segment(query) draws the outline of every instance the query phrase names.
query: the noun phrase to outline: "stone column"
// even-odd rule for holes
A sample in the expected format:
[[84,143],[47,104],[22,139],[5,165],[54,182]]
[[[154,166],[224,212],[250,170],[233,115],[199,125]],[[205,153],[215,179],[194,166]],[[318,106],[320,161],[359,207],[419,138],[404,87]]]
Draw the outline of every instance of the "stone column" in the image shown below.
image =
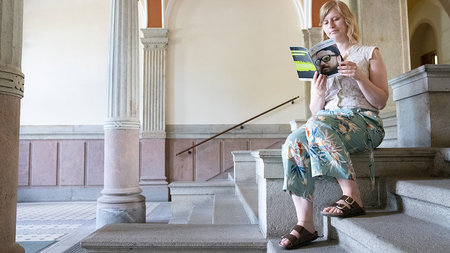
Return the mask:
[[15,242],[17,197],[18,175],[19,135],[20,121],[20,101],[23,96],[24,75],[21,71],[22,47],[23,13],[23,0],[0,0],[0,197],[1,201],[0,208],[0,242],[1,252],[24,252],[23,248]]
[[139,193],[143,192],[139,186],[139,124],[138,100],[139,96],[138,49],[138,2],[126,0],[111,0],[111,8],[109,57],[107,94],[108,98],[107,119],[104,125],[105,139],[104,188],[101,196],[97,202],[97,228],[101,227],[106,224],[117,223],[145,223],[145,198]]
[[[390,0],[362,1],[351,0],[352,3],[358,2],[352,5],[358,8],[359,25],[361,34],[361,44],[366,45],[378,46],[386,66],[388,80],[397,76],[410,70],[409,37],[408,13],[407,6],[407,0],[402,0],[394,1]],[[387,104],[383,111],[387,112],[396,111],[396,106],[393,101],[392,92],[390,92],[390,96]]]
[[166,59],[166,46],[168,42],[168,30],[160,28],[147,28],[142,29],[144,36],[141,40],[144,46],[144,67],[143,90],[143,116],[142,129],[141,152],[141,171],[140,184],[153,201],[168,201],[168,187],[165,174],[165,144],[166,140],[165,123],[165,81]]

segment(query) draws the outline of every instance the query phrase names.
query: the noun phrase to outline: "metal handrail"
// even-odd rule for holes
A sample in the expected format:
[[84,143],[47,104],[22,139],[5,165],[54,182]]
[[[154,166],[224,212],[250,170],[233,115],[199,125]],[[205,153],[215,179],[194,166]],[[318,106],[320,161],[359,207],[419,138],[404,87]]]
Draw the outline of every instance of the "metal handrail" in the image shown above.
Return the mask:
[[176,156],[177,156],[194,148],[213,139],[238,127],[246,123],[263,115],[284,105],[291,102],[294,103],[294,99],[295,100],[299,98],[299,96],[297,96],[281,104],[270,109],[251,118],[228,129],[205,140],[182,151],[176,154]]

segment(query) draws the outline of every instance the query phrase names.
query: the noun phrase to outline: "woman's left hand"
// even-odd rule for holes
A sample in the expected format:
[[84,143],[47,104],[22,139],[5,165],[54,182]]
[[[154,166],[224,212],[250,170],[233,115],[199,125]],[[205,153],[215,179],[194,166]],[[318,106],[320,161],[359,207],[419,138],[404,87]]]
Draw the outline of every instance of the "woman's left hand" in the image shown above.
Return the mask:
[[338,67],[338,71],[341,75],[356,78],[354,79],[359,80],[362,74],[361,70],[357,67],[356,63],[355,63],[351,61],[342,61]]

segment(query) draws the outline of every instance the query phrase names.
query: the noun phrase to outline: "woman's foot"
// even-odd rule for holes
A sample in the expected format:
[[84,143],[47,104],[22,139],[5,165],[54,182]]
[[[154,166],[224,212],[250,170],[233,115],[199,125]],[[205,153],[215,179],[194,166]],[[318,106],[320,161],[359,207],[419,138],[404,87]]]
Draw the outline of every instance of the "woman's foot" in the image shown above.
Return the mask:
[[[313,222],[306,222],[302,223],[298,223],[297,225],[302,227],[308,231],[309,233],[313,234],[316,232],[314,226]],[[284,247],[288,247],[292,242],[287,238],[283,237],[279,244],[280,246]],[[290,233],[292,235],[296,238],[298,239],[300,238],[300,234],[297,230],[293,229]]]
[[[349,209],[351,209],[351,208],[350,204],[354,201],[362,208],[364,209],[362,201],[360,197],[358,198],[353,198],[352,196],[348,196],[351,198],[349,199],[341,199],[336,202],[338,204],[342,204]],[[343,214],[343,212],[342,208],[338,208],[338,205],[334,205],[336,206],[330,206],[323,209],[322,213],[333,214]],[[350,201],[351,200],[353,201]]]
[[332,206],[327,207],[323,209],[322,214],[340,215],[344,212],[342,207],[345,207],[347,209],[351,209],[353,205],[353,201],[362,209],[364,210],[362,201],[360,195],[359,187],[357,183],[353,180],[343,179],[337,179],[343,193],[343,196],[349,196],[351,199],[343,198],[339,200]]
[[[349,196],[343,195],[340,199],[340,200],[333,204],[331,207],[325,208],[322,214],[326,216],[337,217],[345,218],[350,217],[362,215],[366,214],[365,213],[365,209]],[[339,210],[337,212],[333,212],[334,208],[335,209]],[[330,211],[324,211],[328,209]]]
[[279,246],[283,247],[285,249],[295,249],[311,242],[318,238],[317,230],[316,232],[312,223],[311,221],[312,229],[312,231],[307,229],[304,227],[300,225],[295,225],[293,229],[290,234],[287,234],[283,236],[281,241],[279,242]]

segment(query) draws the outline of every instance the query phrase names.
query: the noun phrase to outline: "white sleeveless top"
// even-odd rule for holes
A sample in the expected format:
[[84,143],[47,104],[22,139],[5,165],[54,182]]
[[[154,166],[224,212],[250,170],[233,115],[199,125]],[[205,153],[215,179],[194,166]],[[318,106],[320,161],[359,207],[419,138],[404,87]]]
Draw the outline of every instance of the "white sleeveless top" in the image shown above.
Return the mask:
[[[327,90],[325,94],[325,109],[330,110],[341,108],[359,108],[366,109],[378,112],[378,109],[371,105],[364,96],[358,85],[356,80],[350,77],[342,76],[336,76],[327,80]],[[376,47],[371,46],[353,45],[347,52],[347,56],[343,59],[356,63],[360,70],[369,77],[369,61],[372,57],[373,52]]]

